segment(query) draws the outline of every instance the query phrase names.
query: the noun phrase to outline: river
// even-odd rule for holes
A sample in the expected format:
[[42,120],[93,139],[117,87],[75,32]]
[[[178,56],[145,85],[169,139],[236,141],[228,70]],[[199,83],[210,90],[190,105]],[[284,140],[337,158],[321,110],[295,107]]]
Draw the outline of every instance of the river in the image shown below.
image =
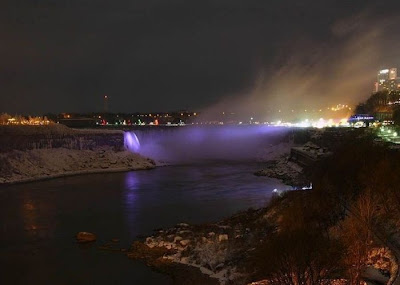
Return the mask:
[[[168,277],[152,271],[140,262],[131,260],[121,253],[100,250],[96,247],[113,238],[119,238],[121,247],[126,248],[139,235],[147,235],[157,228],[172,226],[180,222],[199,223],[216,221],[250,207],[260,207],[267,203],[274,188],[282,189],[286,187],[277,180],[265,177],[256,177],[252,173],[260,167],[257,163],[219,162],[162,167],[148,171],[144,171],[77,176],[25,184],[5,186],[0,189],[0,284],[172,284]],[[75,242],[75,234],[80,231],[96,232],[99,241],[91,245],[80,245]]]

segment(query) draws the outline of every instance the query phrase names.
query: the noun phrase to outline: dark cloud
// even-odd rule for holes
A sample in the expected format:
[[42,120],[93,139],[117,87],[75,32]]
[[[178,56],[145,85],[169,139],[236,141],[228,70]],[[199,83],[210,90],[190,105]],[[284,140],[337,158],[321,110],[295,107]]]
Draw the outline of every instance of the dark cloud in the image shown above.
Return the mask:
[[[103,94],[109,94],[111,110],[129,112],[204,108],[225,98],[225,102],[241,96],[254,100],[254,89],[273,90],[276,95],[265,97],[273,100],[280,91],[277,84],[271,86],[271,79],[282,81],[281,75],[287,75],[290,80],[284,91],[290,94],[293,86],[305,90],[322,79],[317,73],[326,65],[329,85],[335,85],[333,77],[367,69],[363,76],[357,76],[357,87],[368,77],[372,78],[379,64],[388,64],[389,59],[381,57],[381,50],[374,42],[381,39],[383,23],[390,29],[393,17],[391,13],[400,7],[396,1],[310,1],[239,1],[235,0],[193,1],[161,1],[157,0],[129,1],[79,0],[67,1],[45,0],[3,0],[0,4],[0,111],[27,113],[74,111],[101,111]],[[358,58],[379,52],[379,58],[375,56],[373,62],[360,64],[354,56],[357,49],[361,50]],[[343,65],[348,60],[348,67],[344,72],[331,62],[330,56],[335,52]],[[389,40],[385,34],[385,42],[396,47],[398,40]],[[304,93],[296,91],[292,98],[297,98]],[[371,89],[370,82],[365,82],[367,91]],[[336,92],[345,92],[344,87]]]

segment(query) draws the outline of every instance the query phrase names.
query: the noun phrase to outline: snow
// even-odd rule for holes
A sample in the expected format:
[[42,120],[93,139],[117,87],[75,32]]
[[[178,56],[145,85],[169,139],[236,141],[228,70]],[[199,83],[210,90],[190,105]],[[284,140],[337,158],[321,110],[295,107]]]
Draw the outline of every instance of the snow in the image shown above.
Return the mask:
[[79,150],[62,148],[26,150],[26,151],[15,150],[3,153],[0,153],[0,184],[7,184],[32,181],[72,175],[93,173],[114,172],[145,169],[150,169],[155,167],[155,163],[151,160],[125,150],[121,151],[116,151],[110,147],[103,147],[93,150]]
[[113,172],[155,168],[155,163],[151,160],[124,149],[124,132],[120,130],[90,129],[72,129],[60,124],[52,124],[45,126],[29,126],[25,125],[11,126],[0,126],[0,184],[24,182],[79,174]]
[[273,145],[269,145],[269,146],[263,149],[258,153],[257,157],[259,161],[265,161],[276,160],[285,155],[289,154],[291,149],[294,145],[293,143],[289,142],[281,142],[281,143]]

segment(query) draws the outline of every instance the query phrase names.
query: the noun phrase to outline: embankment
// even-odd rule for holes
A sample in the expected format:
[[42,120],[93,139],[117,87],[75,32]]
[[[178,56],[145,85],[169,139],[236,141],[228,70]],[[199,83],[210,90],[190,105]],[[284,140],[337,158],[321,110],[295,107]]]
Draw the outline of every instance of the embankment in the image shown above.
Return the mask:
[[155,168],[155,163],[151,160],[125,150],[124,145],[124,136],[122,131],[86,130],[74,130],[61,125],[52,125],[50,126],[1,126],[0,131],[0,184],[6,184],[39,180],[72,175],[92,173],[111,172],[146,169]]

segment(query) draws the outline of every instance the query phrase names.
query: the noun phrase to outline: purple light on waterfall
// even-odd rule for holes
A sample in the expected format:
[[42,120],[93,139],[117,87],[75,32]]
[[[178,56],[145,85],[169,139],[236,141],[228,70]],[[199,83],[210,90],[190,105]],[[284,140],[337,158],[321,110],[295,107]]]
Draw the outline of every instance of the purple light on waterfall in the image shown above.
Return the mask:
[[125,132],[124,135],[124,144],[126,148],[132,152],[136,152],[135,153],[139,152],[140,147],[140,143],[135,133],[131,132]]
[[165,162],[171,164],[175,163],[198,162],[208,160],[251,160],[258,159],[268,151],[270,146],[285,140],[291,129],[266,126],[206,126],[202,127],[190,126],[182,128],[173,128],[159,129],[155,128],[138,130],[134,132],[140,140],[140,154],[160,162]]

